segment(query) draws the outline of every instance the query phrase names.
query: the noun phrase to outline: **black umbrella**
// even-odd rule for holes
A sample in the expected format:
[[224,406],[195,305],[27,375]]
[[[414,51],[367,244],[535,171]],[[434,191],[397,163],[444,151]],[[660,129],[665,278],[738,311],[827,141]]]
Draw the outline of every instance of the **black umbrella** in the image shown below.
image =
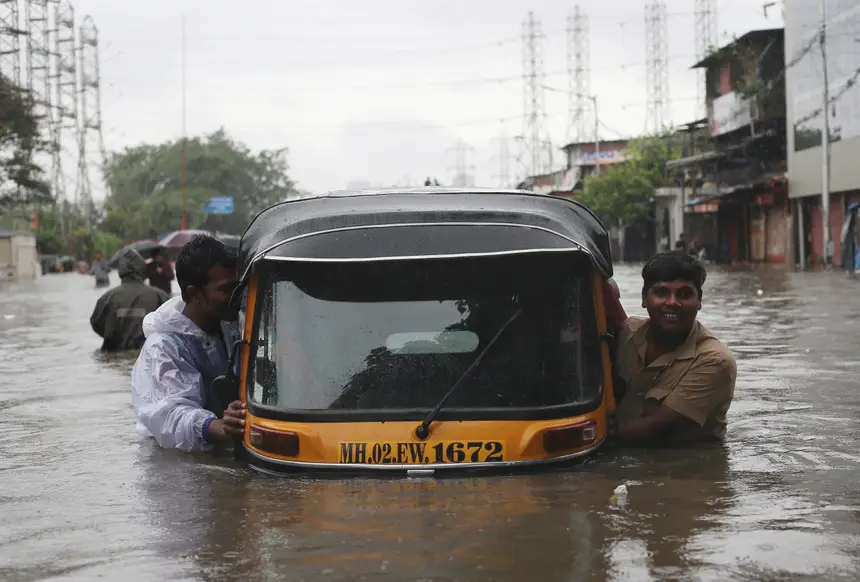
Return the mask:
[[157,242],[146,239],[133,242],[122,248],[113,255],[108,264],[112,268],[116,268],[120,258],[127,250],[131,249],[135,250],[146,259],[152,257],[154,251],[165,248]]
[[215,237],[226,245],[234,249],[239,249],[241,240],[241,236],[228,234],[219,234]]

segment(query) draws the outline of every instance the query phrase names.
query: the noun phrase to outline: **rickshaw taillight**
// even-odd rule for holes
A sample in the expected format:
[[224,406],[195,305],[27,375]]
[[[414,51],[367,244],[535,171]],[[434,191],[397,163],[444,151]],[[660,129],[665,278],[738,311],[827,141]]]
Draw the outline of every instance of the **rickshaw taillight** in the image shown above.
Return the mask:
[[587,421],[574,425],[546,430],[543,435],[543,447],[546,452],[550,453],[574,449],[591,443],[595,441],[597,436],[597,424],[593,421]]
[[299,450],[299,439],[297,434],[292,432],[277,431],[260,427],[255,425],[251,425],[249,433],[249,441],[255,447],[265,451],[285,456],[298,456]]

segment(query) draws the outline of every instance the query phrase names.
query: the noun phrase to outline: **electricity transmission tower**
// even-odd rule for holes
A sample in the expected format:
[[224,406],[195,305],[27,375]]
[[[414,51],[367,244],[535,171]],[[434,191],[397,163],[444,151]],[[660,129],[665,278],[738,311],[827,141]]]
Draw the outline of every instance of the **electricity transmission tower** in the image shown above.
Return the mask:
[[[52,38],[51,17],[53,0],[25,0],[25,21],[27,37],[26,49],[27,69],[27,77],[26,88],[32,116],[38,125],[40,135],[50,146],[48,150],[50,157],[49,168],[45,168],[53,186],[58,174],[56,145],[58,141],[55,120],[55,97],[53,79]],[[62,232],[65,233],[66,225],[64,219],[61,223]],[[30,152],[30,162],[35,163],[32,152]]]
[[669,120],[669,86],[667,38],[667,13],[665,3],[658,0],[654,0],[651,4],[645,6],[646,67],[646,85],[647,95],[646,128],[654,132],[662,131],[665,122]]
[[16,85],[21,85],[23,80],[21,72],[20,61],[21,52],[20,37],[27,33],[21,28],[19,6],[18,0],[0,0],[0,74]]
[[[64,200],[68,199],[68,194],[65,174],[62,168],[62,161],[77,149],[79,141],[79,126],[77,62],[77,51],[75,33],[75,15],[74,8],[64,0],[56,6],[54,22],[56,27],[54,51],[56,59],[56,78],[57,96],[56,101],[57,111],[55,119],[57,128],[56,163],[58,169],[53,187],[56,197]],[[75,187],[73,204],[78,207],[80,202],[77,197],[79,193]]]
[[498,168],[496,177],[499,188],[507,188],[511,187],[510,168],[510,145],[508,136],[503,127],[498,137],[493,140],[498,146],[497,154],[493,155],[493,160],[498,164]]
[[586,141],[587,135],[586,111],[588,106],[587,97],[590,93],[590,46],[588,18],[580,9],[580,5],[575,5],[574,14],[568,17],[568,57],[569,111],[568,140],[579,143]]
[[[695,0],[696,42],[696,56],[698,61],[704,59],[708,51],[716,47],[717,39],[717,0]],[[704,69],[700,69],[697,73],[697,110],[699,119],[707,116],[706,95],[706,77]]]
[[467,154],[470,153],[474,154],[474,148],[468,145],[462,140],[458,140],[454,146],[449,151],[453,148],[455,159],[453,169],[452,186],[457,187],[470,187],[474,186],[474,166],[468,164],[467,159]]
[[91,147],[99,157],[99,165],[103,179],[106,159],[106,151],[102,133],[98,31],[91,17],[86,16],[79,30],[80,45],[79,49],[80,105],[80,120],[78,152],[78,199],[88,223],[92,214],[92,184],[90,178],[88,153]]
[[545,141],[545,127],[546,115],[544,105],[544,96],[545,74],[543,50],[543,43],[544,37],[540,23],[535,18],[534,13],[530,12],[523,24],[523,73],[524,89],[525,145],[531,160],[529,171],[533,175],[538,175],[544,172],[543,157],[542,153]]

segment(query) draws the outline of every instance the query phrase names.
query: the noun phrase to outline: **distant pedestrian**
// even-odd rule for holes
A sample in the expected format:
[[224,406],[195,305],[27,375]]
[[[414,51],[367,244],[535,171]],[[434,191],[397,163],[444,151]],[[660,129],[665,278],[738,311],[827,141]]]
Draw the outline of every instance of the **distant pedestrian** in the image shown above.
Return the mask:
[[175,279],[175,274],[167,258],[163,249],[158,249],[152,254],[153,260],[147,265],[147,274],[150,285],[162,290],[170,296],[172,293],[171,281]]
[[90,320],[92,329],[103,339],[102,350],[108,351],[139,350],[144,344],[145,338],[142,326],[144,317],[168,301],[169,296],[161,290],[145,284],[146,264],[141,255],[133,249],[127,249],[119,258],[117,270],[121,279],[121,284],[103,294],[96,304]]
[[94,260],[89,273],[95,277],[96,288],[109,286],[110,284],[109,276],[110,268],[107,261],[103,256],[102,252],[96,249]]

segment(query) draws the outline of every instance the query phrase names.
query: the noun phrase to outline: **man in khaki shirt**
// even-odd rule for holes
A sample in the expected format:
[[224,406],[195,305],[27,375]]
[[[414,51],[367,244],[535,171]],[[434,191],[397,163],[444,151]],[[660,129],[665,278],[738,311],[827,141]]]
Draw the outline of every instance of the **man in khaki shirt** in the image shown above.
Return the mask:
[[664,444],[708,440],[723,440],[726,430],[726,415],[733,397],[736,378],[736,362],[730,350],[696,319],[702,304],[702,286],[706,277],[705,268],[696,258],[674,251],[656,255],[643,268],[643,305],[650,317],[629,317],[619,330],[616,348],[616,377],[624,392],[617,409],[615,435],[622,444]]

